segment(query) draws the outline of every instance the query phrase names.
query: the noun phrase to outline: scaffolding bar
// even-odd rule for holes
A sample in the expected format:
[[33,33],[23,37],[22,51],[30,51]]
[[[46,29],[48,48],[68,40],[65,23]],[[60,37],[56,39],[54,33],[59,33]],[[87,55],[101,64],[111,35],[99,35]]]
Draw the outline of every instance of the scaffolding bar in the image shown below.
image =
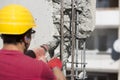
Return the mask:
[[71,80],[74,80],[74,63],[75,49],[75,1],[73,0],[71,0],[72,6],[72,18],[71,22],[72,34],[72,41],[71,52],[72,58],[71,61],[72,59],[71,70]]
[[63,8],[63,0],[61,0],[61,7],[60,14],[61,12],[60,25],[61,25],[60,28],[60,36],[61,34],[60,38],[61,36],[60,49],[60,59],[63,60],[63,55],[62,55],[64,52],[64,47],[63,49],[64,43],[64,38],[63,33],[64,35],[63,31],[64,23],[64,15],[63,11],[64,13]]

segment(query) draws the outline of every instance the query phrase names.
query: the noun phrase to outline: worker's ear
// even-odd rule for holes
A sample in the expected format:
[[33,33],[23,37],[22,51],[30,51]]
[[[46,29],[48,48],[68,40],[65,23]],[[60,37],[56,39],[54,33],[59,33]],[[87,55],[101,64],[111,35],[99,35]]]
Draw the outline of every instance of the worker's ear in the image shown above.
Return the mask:
[[26,35],[24,38],[24,42],[26,43],[30,43],[31,39],[32,38],[28,38]]

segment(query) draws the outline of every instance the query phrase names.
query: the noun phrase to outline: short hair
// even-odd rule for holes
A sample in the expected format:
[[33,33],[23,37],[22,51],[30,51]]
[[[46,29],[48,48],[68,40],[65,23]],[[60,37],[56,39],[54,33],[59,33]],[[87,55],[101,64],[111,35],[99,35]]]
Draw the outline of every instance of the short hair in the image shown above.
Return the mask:
[[23,42],[24,38],[25,35],[27,38],[31,38],[31,33],[32,35],[31,31],[32,33],[32,29],[30,29],[23,34],[19,35],[5,34],[1,34],[1,37],[3,40],[4,45],[5,43],[10,44],[16,44],[22,42]]

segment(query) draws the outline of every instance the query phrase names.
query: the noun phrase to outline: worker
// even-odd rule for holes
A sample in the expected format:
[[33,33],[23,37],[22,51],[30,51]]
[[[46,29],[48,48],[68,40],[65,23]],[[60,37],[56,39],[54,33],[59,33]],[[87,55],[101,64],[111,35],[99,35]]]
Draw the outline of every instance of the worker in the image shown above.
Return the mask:
[[[57,58],[53,58],[47,62],[45,56],[39,56],[39,61],[38,59],[34,59],[28,56],[24,55],[24,54],[27,50],[30,44],[32,37],[31,35],[35,33],[35,32],[33,29],[36,25],[33,17],[28,9],[21,5],[15,4],[11,4],[6,6],[1,9],[0,10],[0,31],[1,37],[3,41],[3,46],[0,50],[0,80],[66,80],[61,70],[62,66],[61,60]],[[40,49],[45,49],[42,47],[40,47]],[[43,46],[47,48],[48,50],[47,46]],[[36,50],[33,52],[35,52]],[[43,52],[45,52],[44,50]],[[41,54],[43,54],[42,52]]]

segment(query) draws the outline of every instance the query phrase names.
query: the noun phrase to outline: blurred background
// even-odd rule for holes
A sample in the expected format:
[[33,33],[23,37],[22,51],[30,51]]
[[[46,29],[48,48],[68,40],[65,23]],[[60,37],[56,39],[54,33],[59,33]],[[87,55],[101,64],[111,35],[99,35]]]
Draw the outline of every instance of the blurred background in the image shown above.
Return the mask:
[[[120,59],[119,61],[120,55],[120,47],[118,43],[120,43],[119,39],[120,37],[120,27],[119,12],[119,0],[96,0],[96,17],[95,30],[94,30],[89,38],[87,38],[86,45],[86,61],[87,65],[86,66],[87,76],[87,80],[120,80]],[[4,6],[5,5],[12,3],[22,4],[23,5],[30,9],[30,10],[35,18],[36,22],[39,27],[40,28],[36,28],[37,33],[36,34],[36,35],[32,41],[32,43],[30,47],[31,48],[38,46],[43,43],[50,41],[52,38],[53,33],[54,35],[54,28],[51,26],[53,26],[52,17],[51,18],[52,12],[51,14],[52,9],[45,0],[29,0],[29,3],[28,0],[0,0],[0,8]],[[0,39],[0,47],[2,47],[2,42]],[[116,41],[116,45],[115,43]]]
[[[87,43],[86,47],[87,49],[86,54],[87,52],[87,66],[88,80],[120,80],[120,60],[119,62],[120,55],[119,48],[116,49],[116,47],[120,47],[118,43],[119,43],[120,22],[119,21],[119,0],[96,0],[96,27],[94,31],[90,37],[88,38],[86,43]],[[115,43],[117,39],[117,44],[114,46],[113,46]]]

